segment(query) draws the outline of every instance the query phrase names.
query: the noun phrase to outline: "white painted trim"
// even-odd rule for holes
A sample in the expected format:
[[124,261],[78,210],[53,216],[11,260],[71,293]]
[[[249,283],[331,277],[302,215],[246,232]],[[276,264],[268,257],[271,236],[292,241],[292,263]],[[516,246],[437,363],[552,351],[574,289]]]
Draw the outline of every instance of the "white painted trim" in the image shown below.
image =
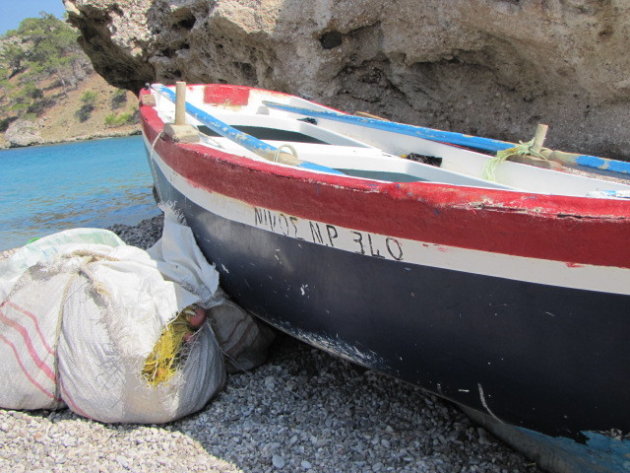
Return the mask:
[[[587,265],[571,265],[563,262],[475,250],[407,239],[357,230],[327,223],[293,216],[277,210],[255,207],[247,203],[221,194],[208,192],[189,183],[187,179],[171,168],[154,152],[152,158],[172,185],[191,201],[219,217],[291,238],[359,254],[412,264],[428,266],[469,273],[554,286],[626,295],[630,295],[630,269],[616,267]],[[148,143],[146,149],[152,149]]]

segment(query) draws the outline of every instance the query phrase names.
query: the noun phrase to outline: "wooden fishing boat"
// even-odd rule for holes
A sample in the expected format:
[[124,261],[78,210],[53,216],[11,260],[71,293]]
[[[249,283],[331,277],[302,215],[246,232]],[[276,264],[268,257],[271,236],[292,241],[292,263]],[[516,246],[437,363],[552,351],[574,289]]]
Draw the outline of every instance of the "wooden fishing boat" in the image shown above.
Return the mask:
[[[252,88],[224,85],[185,86],[186,102],[179,93],[180,108],[173,88],[156,85],[141,92],[141,117],[151,168],[160,199],[176,204],[195,233],[200,248],[221,273],[221,285],[240,304],[274,326],[309,343],[363,365],[403,379],[488,417],[494,422],[581,445],[611,442],[600,471],[617,471],[630,465],[628,440],[623,440],[630,430],[630,342],[630,199],[630,184],[622,179],[627,163],[597,158],[593,167],[619,170],[614,177],[569,170],[585,165],[574,156],[559,170],[510,161],[500,162],[480,150],[494,141],[397,124],[361,124],[365,119],[344,114],[294,96]],[[483,174],[493,164],[494,180]]]

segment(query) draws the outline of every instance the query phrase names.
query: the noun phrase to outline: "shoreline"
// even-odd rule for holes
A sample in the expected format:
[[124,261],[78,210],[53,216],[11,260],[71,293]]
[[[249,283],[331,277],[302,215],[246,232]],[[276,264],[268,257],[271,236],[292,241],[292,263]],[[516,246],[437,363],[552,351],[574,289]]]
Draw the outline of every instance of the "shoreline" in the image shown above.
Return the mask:
[[101,139],[114,138],[118,138],[141,135],[139,124],[134,124],[133,126],[126,129],[108,132],[97,132],[85,135],[80,135],[72,137],[66,137],[47,140],[22,146],[18,145],[13,147],[4,137],[4,133],[2,134],[0,142],[0,150],[8,150],[41,146],[47,146],[61,144],[81,142]]

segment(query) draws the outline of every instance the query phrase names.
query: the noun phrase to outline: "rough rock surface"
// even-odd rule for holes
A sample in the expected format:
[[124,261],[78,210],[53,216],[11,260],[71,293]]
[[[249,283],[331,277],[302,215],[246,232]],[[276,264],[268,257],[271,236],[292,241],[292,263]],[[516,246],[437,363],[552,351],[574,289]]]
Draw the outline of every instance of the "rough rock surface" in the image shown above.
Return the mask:
[[82,31],[82,44],[98,71],[112,84],[135,90],[150,81],[224,82],[259,86],[299,94],[348,111],[363,110],[402,121],[506,139],[529,140],[537,122],[551,125],[546,145],[579,152],[629,158],[630,116],[627,112],[630,99],[630,3],[624,0],[429,0],[363,0],[310,0],[64,0],[71,22]]
[[39,133],[39,124],[35,122],[20,119],[15,121],[10,124],[5,133],[4,138],[8,144],[9,147],[21,147],[44,143],[43,140]]

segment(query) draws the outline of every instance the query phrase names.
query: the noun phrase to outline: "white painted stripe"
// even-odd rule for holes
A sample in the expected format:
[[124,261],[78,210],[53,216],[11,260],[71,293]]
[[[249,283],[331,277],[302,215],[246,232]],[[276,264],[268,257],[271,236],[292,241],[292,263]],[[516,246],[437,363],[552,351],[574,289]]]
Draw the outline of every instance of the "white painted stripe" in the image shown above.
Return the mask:
[[589,265],[571,265],[563,262],[475,250],[407,239],[363,231],[290,215],[281,211],[253,206],[245,202],[217,193],[212,193],[190,184],[187,179],[170,168],[157,154],[153,152],[153,159],[172,185],[190,200],[213,214],[229,220],[291,238],[368,256],[406,263],[428,266],[469,273],[555,286],[626,295],[630,294],[630,269],[614,267]]

